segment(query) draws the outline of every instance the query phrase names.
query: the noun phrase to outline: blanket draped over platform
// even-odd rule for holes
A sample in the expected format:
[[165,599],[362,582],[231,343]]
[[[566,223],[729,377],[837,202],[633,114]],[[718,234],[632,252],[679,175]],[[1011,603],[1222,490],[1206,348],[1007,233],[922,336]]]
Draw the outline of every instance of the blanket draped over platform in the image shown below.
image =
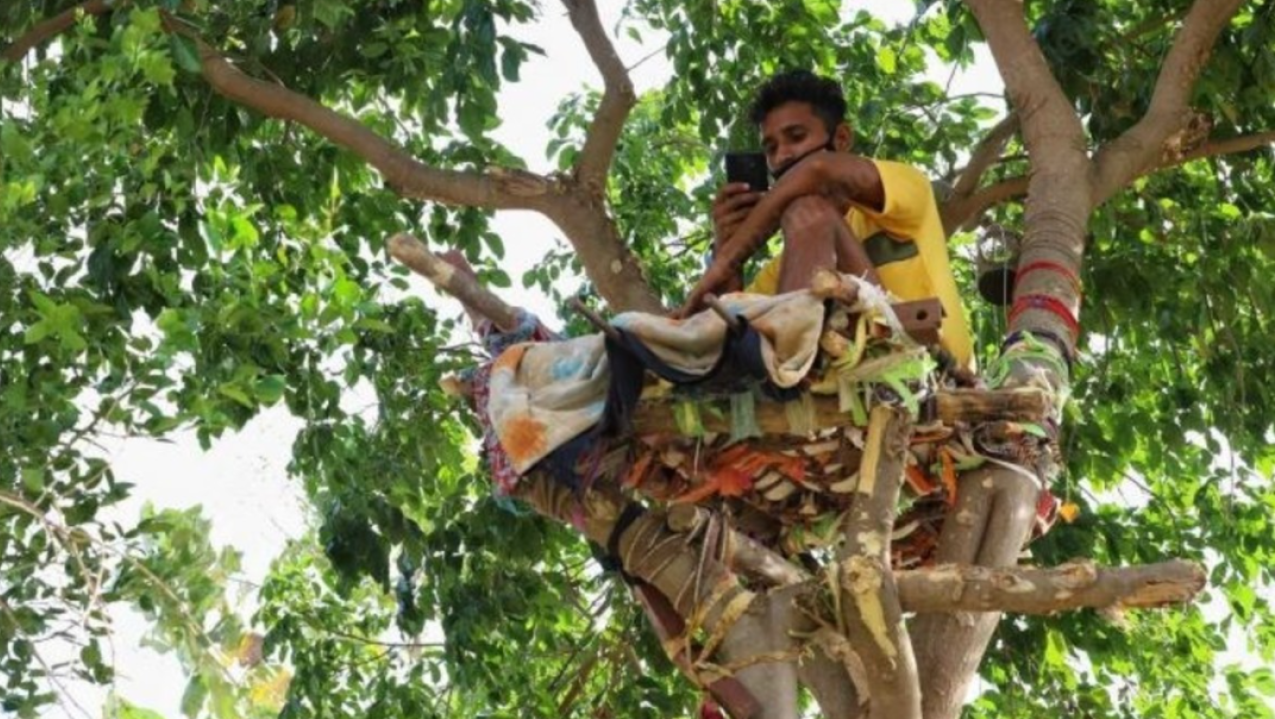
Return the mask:
[[[618,349],[664,378],[688,385],[717,379],[725,382],[750,380],[737,362],[765,373],[755,380],[779,390],[794,388],[806,375],[815,361],[824,320],[824,302],[807,291],[774,296],[735,293],[720,298],[728,312],[739,317],[746,330],[733,332],[716,312],[703,312],[682,321],[643,313],[620,314],[612,322],[621,340],[612,343],[612,358]],[[617,394],[628,396],[617,400],[606,339],[600,333],[557,342],[517,344],[499,355],[492,366],[486,410],[490,425],[514,469],[522,475],[552,452],[603,422],[605,413],[624,411],[623,405],[635,402],[641,378],[628,376]],[[744,359],[728,357],[733,347]],[[608,409],[608,392],[613,398]]]

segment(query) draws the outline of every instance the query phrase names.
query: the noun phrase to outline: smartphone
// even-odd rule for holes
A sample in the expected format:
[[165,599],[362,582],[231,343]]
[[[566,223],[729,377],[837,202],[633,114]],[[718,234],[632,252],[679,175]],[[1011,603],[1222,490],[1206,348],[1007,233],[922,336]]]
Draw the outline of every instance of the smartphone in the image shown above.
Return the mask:
[[727,183],[747,183],[751,192],[763,192],[768,189],[769,179],[769,174],[764,155],[759,152],[727,152],[725,156],[725,164]]

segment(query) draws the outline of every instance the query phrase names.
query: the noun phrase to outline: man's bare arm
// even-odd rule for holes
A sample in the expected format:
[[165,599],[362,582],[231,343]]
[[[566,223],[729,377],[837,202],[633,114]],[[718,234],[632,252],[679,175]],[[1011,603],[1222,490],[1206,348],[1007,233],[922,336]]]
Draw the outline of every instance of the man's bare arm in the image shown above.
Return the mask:
[[773,188],[762,196],[744,221],[720,249],[711,266],[689,296],[684,312],[696,310],[706,294],[716,292],[738,275],[739,268],[772,235],[778,230],[785,211],[792,202],[805,195],[819,194],[827,196],[846,212],[851,202],[876,210],[884,208],[884,188],[875,164],[863,158],[845,153],[821,152],[805,158],[789,170]]

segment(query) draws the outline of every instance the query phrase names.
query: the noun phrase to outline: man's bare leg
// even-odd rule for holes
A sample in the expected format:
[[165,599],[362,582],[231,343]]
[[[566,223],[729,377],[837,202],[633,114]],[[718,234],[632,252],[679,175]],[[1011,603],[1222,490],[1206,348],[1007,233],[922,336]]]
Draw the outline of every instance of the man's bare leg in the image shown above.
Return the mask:
[[787,292],[808,287],[815,271],[821,268],[835,267],[838,271],[863,277],[879,285],[880,279],[860,240],[853,233],[841,213],[831,201],[820,195],[809,195],[793,201],[784,212],[781,223],[784,241],[782,265],[779,282],[779,292]]

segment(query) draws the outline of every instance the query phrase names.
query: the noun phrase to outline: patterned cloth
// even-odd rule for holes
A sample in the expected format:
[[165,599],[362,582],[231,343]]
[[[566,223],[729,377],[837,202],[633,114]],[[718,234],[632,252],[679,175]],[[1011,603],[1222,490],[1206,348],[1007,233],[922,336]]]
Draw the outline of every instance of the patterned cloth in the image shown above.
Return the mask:
[[[523,474],[556,450],[597,425],[604,415],[611,375],[604,338],[599,334],[550,343],[514,345],[499,356],[491,367],[489,391],[478,407],[486,407],[486,416],[516,473]],[[760,357],[770,380],[778,387],[792,387],[801,382],[815,361],[824,318],[823,301],[806,291],[771,297],[736,293],[720,298],[729,311],[744,320],[760,339]],[[662,363],[691,378],[706,377],[718,367],[729,335],[724,319],[707,310],[682,321],[643,313],[625,313],[611,323]]]
[[[475,330],[491,357],[497,357],[510,347],[521,343],[558,341],[559,336],[542,324],[536,315],[517,307],[518,326],[511,332],[502,332],[489,320],[484,320]],[[484,431],[482,440],[484,453],[494,482],[500,494],[510,494],[518,480],[519,473],[510,462],[486,412],[477,411],[477,418]],[[489,361],[480,365],[463,377],[471,383],[475,406],[480,409],[488,405],[490,394],[490,378],[494,361]]]

